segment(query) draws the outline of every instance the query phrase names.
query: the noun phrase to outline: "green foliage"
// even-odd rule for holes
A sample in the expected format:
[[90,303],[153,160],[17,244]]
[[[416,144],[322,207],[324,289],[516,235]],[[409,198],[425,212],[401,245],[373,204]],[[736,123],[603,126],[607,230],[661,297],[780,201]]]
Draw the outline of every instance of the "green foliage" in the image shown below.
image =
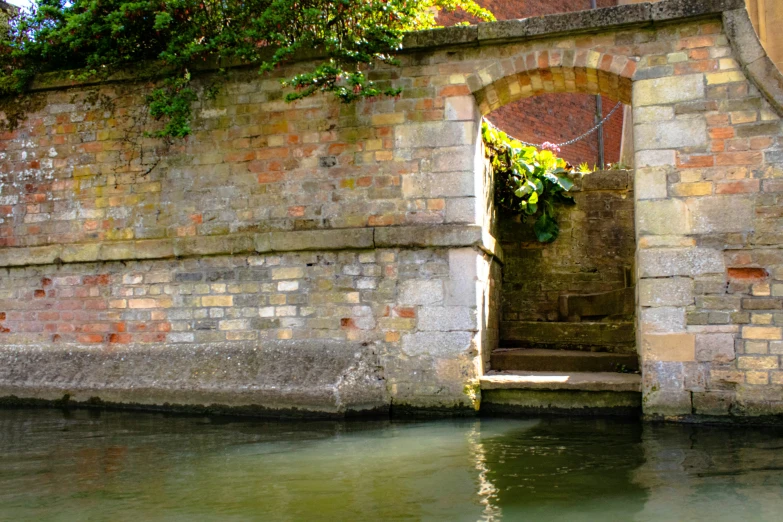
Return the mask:
[[573,170],[563,159],[559,158],[550,150],[539,150],[514,140],[484,120],[482,127],[482,135],[487,155],[493,172],[495,193],[495,202],[500,209],[522,215],[523,220],[528,217],[535,218],[533,229],[538,240],[546,243],[554,241],[559,234],[559,226],[556,220],[555,203],[574,205],[573,199],[566,194],[573,186],[571,177]]
[[369,66],[375,62],[396,63],[393,54],[401,49],[404,32],[435,27],[434,9],[462,9],[482,19],[493,20],[492,15],[470,0],[242,0],[36,0],[32,10],[14,19],[5,38],[0,37],[0,96],[10,96],[25,92],[36,74],[52,71],[75,70],[74,79],[104,78],[135,63],[153,62],[160,86],[149,98],[151,114],[169,121],[161,135],[179,137],[189,134],[190,105],[196,93],[188,86],[194,66],[211,59],[221,64],[232,63],[255,64],[261,73],[270,71],[299,55],[316,52],[322,57],[316,67],[283,82],[296,90],[286,98],[291,101],[319,92],[331,92],[344,102],[368,97],[399,94],[399,89],[387,84],[381,85],[369,80],[366,73]]

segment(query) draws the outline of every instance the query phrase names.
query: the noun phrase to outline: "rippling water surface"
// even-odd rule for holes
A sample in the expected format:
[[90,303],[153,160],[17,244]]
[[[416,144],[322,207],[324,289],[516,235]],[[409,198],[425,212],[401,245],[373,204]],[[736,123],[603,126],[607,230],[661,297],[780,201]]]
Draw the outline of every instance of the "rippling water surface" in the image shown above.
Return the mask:
[[190,521],[209,520],[328,520],[351,521],[385,520],[642,521],[783,521],[783,432],[779,430],[644,425],[631,421],[592,419],[470,419],[423,422],[358,421],[352,422],[269,422],[192,417],[171,417],[158,414],[43,410],[0,410],[0,520]]

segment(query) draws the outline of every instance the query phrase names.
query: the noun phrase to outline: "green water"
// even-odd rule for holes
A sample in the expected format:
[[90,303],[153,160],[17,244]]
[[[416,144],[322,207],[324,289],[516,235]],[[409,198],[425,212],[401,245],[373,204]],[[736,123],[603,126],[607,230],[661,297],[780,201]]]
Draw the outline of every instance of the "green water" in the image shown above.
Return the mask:
[[630,421],[559,419],[470,419],[424,422],[359,421],[351,422],[271,422],[166,416],[157,414],[44,410],[0,410],[0,520],[125,521],[337,520],[342,521],[398,520],[621,521],[783,521],[783,431],[773,430],[644,425]]

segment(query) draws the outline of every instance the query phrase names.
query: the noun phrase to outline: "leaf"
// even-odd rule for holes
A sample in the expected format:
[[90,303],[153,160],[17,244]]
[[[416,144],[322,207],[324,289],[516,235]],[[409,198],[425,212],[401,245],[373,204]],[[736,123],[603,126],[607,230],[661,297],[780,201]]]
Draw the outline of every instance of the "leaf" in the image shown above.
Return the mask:
[[574,185],[573,181],[568,178],[563,176],[559,176],[558,178],[557,176],[558,181],[558,185],[566,191],[569,191]]
[[559,234],[559,226],[555,220],[550,217],[548,213],[544,212],[534,224],[534,231],[539,242],[549,243],[555,240]]

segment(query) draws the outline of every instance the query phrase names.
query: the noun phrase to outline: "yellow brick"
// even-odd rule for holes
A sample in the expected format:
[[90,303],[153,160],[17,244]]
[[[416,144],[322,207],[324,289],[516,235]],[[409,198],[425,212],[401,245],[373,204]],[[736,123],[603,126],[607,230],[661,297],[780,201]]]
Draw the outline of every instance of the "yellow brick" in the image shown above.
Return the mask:
[[771,294],[770,283],[760,283],[752,285],[752,295],[757,296],[770,296]]
[[380,139],[372,139],[367,141],[365,145],[365,149],[368,151],[374,151],[379,150],[383,148],[383,141]]
[[730,58],[723,58],[719,60],[719,66],[721,70],[738,69],[738,63],[734,59]]
[[676,333],[674,334],[663,334],[657,335],[651,334],[643,336],[643,355],[645,360],[671,362],[687,362],[695,360],[695,334]]
[[773,324],[773,315],[768,313],[752,313],[751,320],[752,324],[759,325],[769,325]]
[[272,269],[272,280],[293,279],[298,279],[304,277],[304,269],[300,267],[283,267],[279,268]]
[[706,74],[707,84],[710,85],[730,83],[737,82],[745,80],[745,76],[739,71],[729,71],[726,72]]
[[387,331],[385,334],[385,341],[388,342],[395,342],[399,341],[401,337],[400,332],[394,331]]
[[293,335],[293,333],[291,329],[282,329],[277,331],[277,339],[285,340],[286,339],[292,339]]
[[379,151],[375,152],[375,160],[378,161],[391,161],[393,158],[393,152],[391,151]]
[[737,367],[741,370],[771,370],[779,368],[779,357],[776,355],[757,356],[759,355],[749,355],[747,356],[739,356],[737,359]]
[[213,296],[203,296],[201,299],[202,306],[207,307],[228,307],[233,306],[233,296],[229,295],[215,295]]
[[126,308],[127,304],[126,300],[122,299],[118,299],[120,300],[110,300],[108,304],[109,304],[109,308]]
[[747,371],[746,374],[746,381],[748,384],[763,385],[768,384],[769,380],[769,376],[768,372],[760,371]]
[[737,111],[730,113],[731,123],[735,125],[739,124],[750,123],[757,121],[757,115],[756,111]]
[[404,113],[388,113],[386,114],[376,114],[372,116],[372,125],[377,126],[395,125],[404,123],[405,119]]
[[681,183],[675,184],[672,188],[672,195],[684,197],[691,196],[695,196],[712,195],[712,182],[698,182],[696,183]]
[[775,340],[783,339],[783,328],[777,327],[768,327],[744,326],[742,330],[742,337],[746,339]]
[[746,354],[764,354],[768,353],[768,343],[764,341],[746,341],[744,344]]
[[130,308],[134,309],[153,308],[157,308],[158,304],[157,300],[153,299],[145,298],[147,299],[132,299],[128,300],[128,304]]

